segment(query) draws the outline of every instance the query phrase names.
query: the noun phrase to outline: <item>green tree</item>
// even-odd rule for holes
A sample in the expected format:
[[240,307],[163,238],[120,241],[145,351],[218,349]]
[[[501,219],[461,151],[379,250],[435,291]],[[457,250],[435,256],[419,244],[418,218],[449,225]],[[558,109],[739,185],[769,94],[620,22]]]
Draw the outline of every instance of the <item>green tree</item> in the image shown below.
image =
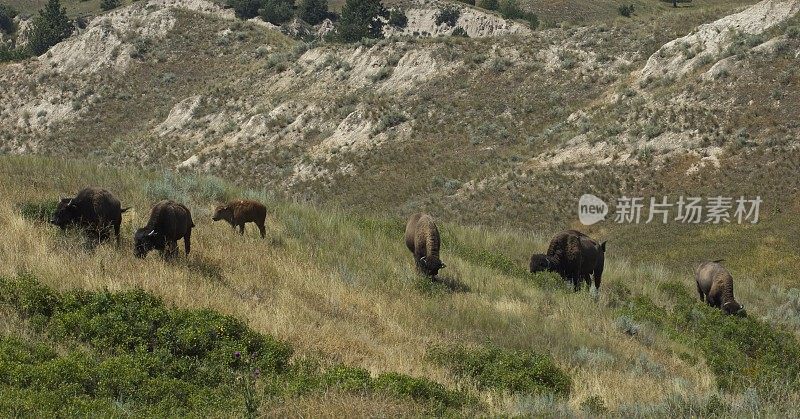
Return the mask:
[[298,4],[297,13],[297,17],[312,25],[320,24],[328,15],[328,5],[327,0],[300,0]]
[[265,0],[262,7],[259,11],[259,16],[265,21],[277,25],[283,24],[291,19],[294,12],[293,9],[293,5],[290,0]]
[[259,11],[262,7],[262,0],[227,0],[227,5],[233,9],[237,17],[241,19],[250,19],[259,15]]
[[28,33],[28,47],[31,52],[36,55],[41,55],[51,47],[69,36],[73,30],[73,25],[66,13],[66,9],[61,6],[59,0],[49,0],[45,8],[39,11],[39,15],[34,18],[30,29]]
[[16,31],[16,26],[14,20],[18,13],[15,9],[10,6],[4,4],[0,4],[0,31],[10,34]]
[[388,18],[388,11],[383,5],[380,0],[347,0],[342,10],[339,29],[338,29],[340,39],[345,42],[355,42],[365,38],[378,38],[382,36],[383,20]]
[[100,8],[105,11],[107,11],[116,8],[120,5],[120,0],[101,0],[100,4]]

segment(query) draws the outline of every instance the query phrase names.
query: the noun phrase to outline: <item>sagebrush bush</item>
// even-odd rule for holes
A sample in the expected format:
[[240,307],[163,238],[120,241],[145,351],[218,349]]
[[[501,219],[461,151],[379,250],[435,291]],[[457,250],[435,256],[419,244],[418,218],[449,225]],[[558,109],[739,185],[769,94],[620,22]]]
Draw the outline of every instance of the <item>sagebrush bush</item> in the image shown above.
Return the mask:
[[569,395],[572,384],[570,377],[555,365],[551,357],[531,351],[516,351],[492,346],[484,348],[468,348],[461,346],[433,347],[430,351],[430,358],[435,361],[449,368],[457,375],[473,379],[479,388],[528,394],[543,393],[551,393],[565,397]]

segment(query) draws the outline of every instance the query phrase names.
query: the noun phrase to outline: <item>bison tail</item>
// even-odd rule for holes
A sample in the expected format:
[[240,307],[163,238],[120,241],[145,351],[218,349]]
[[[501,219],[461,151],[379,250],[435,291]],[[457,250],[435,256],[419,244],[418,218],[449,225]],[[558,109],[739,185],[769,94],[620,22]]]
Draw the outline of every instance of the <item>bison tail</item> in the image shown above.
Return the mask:
[[133,207],[124,207],[126,208],[122,208],[120,212],[120,213],[124,213],[132,208]]
[[716,259],[718,260],[714,260],[711,262],[715,263],[719,263],[724,261],[726,259]]

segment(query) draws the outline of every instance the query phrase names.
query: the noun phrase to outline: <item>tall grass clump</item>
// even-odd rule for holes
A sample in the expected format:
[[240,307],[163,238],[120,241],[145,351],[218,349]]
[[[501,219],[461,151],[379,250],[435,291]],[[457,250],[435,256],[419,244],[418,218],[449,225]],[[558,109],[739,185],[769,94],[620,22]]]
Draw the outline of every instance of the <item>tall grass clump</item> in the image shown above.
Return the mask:
[[150,201],[155,202],[166,199],[171,199],[183,203],[195,202],[193,203],[223,202],[233,198],[236,192],[229,187],[224,181],[214,176],[194,175],[181,176],[170,172],[164,172],[161,177],[146,184],[144,188],[145,195]]

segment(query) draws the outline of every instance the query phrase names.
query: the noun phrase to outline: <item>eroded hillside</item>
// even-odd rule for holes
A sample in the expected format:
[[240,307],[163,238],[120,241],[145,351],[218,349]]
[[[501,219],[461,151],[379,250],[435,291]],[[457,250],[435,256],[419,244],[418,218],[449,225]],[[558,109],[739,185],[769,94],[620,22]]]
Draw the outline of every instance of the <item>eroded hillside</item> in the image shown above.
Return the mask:
[[[472,38],[447,36],[454,28],[434,27],[435,4],[405,2],[410,24],[402,31],[387,30],[388,39],[351,45],[296,41],[261,21],[237,21],[231,11],[204,0],[150,0],[97,16],[84,29],[39,58],[0,67],[2,152],[92,156],[110,164],[123,163],[216,174],[238,183],[320,202],[337,202],[362,211],[394,211],[399,214],[421,207],[463,221],[543,227],[571,221],[575,198],[588,190],[608,199],[624,194],[706,193],[753,194],[764,195],[771,209],[798,201],[796,171],[798,126],[798,1],[766,0],[751,6],[734,2],[683,8],[646,8],[642,18],[602,20],[586,26],[535,30],[482,9],[465,6],[458,23]],[[781,180],[764,185],[760,178]],[[745,161],[762,168],[755,172]]]

